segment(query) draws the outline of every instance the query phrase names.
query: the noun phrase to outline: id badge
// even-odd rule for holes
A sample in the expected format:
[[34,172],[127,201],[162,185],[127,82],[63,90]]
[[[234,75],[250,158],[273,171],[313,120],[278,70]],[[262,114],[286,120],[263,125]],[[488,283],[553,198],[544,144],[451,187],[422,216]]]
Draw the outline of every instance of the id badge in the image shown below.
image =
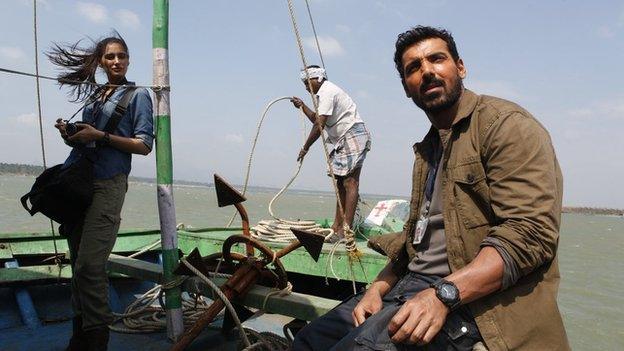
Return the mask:
[[421,217],[417,222],[414,234],[414,238],[413,243],[415,245],[420,244],[422,240],[428,225],[429,221],[429,217]]

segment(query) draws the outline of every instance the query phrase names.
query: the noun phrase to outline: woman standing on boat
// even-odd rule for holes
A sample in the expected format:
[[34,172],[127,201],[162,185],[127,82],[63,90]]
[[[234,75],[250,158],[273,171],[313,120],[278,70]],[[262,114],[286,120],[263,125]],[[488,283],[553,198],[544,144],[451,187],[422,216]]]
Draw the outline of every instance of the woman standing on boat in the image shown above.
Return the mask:
[[[147,155],[151,152],[153,141],[152,103],[149,92],[143,88],[133,88],[134,83],[125,80],[129,64],[129,50],[123,38],[116,33],[113,37],[108,37],[87,48],[80,48],[78,43],[68,46],[55,45],[48,56],[52,63],[62,68],[64,72],[59,77],[61,86],[69,84],[74,101],[85,102],[81,123],[75,123],[76,131],[70,131],[66,122],[58,118],[55,125],[66,143],[73,149],[65,162],[66,166],[79,160],[84,153],[91,152],[95,153],[93,201],[86,211],[83,221],[66,228],[70,250],[73,275],[72,280],[73,333],[67,350],[106,350],[109,337],[109,326],[113,318],[108,302],[108,279],[105,266],[115,242],[120,223],[120,215],[127,188],[127,178],[131,168],[131,154]],[[114,130],[108,123],[124,94],[132,94],[127,107]],[[98,89],[95,78],[98,68],[102,68],[108,79],[107,84]]]
[[344,206],[344,214],[340,211],[340,207],[337,201],[334,221],[332,227],[335,233],[326,241],[335,242],[344,238],[344,226],[351,227],[353,223],[359,197],[359,179],[364,160],[371,146],[371,136],[359,114],[355,103],[347,93],[339,87],[328,80],[324,69],[316,65],[312,65],[301,71],[300,77],[306,89],[317,97],[318,105],[318,120],[316,111],[312,110],[298,97],[293,97],[291,101],[295,107],[301,110],[314,125],[298,155],[297,161],[302,161],[311,146],[320,137],[321,129],[325,131],[328,140],[333,146],[333,150],[329,154],[332,173],[327,174],[336,178],[340,203]]

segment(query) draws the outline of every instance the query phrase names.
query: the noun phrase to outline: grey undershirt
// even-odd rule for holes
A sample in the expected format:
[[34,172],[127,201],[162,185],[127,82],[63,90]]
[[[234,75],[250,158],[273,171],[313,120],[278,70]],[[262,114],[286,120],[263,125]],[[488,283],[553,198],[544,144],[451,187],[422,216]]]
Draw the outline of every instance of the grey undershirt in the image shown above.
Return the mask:
[[[442,184],[443,162],[439,162],[430,205],[429,216],[429,222],[421,242],[415,246],[416,254],[408,266],[408,270],[426,275],[434,275],[444,277],[450,274],[450,270],[446,248],[446,240],[444,226],[442,190]],[[449,135],[449,130],[439,130],[441,138],[445,145]],[[442,143],[440,143],[436,154],[441,154]]]

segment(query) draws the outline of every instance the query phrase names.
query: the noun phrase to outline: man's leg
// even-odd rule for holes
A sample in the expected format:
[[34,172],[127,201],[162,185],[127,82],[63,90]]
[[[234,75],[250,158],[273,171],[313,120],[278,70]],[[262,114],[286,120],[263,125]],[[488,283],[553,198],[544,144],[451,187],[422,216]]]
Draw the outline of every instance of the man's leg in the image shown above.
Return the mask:
[[362,292],[349,298],[326,314],[314,320],[297,333],[291,347],[292,351],[327,351],[342,339],[346,335],[354,329],[353,321],[351,315],[353,310],[362,297]]
[[354,169],[351,173],[344,177],[343,181],[343,185],[345,190],[345,196],[343,201],[343,205],[345,210],[346,221],[350,228],[352,227],[358,200],[359,196],[359,182],[361,167]]
[[419,347],[415,345],[396,345],[391,341],[387,328],[389,322],[405,301],[428,287],[437,277],[427,277],[411,273],[399,280],[388,294],[383,297],[383,306],[382,310],[371,316],[361,325],[355,329],[351,316],[351,312],[362,296],[357,295],[327,314],[312,322],[298,333],[293,344],[293,350],[327,350],[338,351],[361,350],[384,350],[388,351],[403,350],[472,350],[473,345],[482,340],[476,325],[466,306],[462,307],[448,316],[445,324],[440,332],[431,343],[423,347]]
[[343,217],[342,213],[340,209],[340,203],[345,207],[345,201],[346,193],[343,180],[343,177],[336,176],[336,180],[338,191],[339,201],[337,198],[336,205],[334,222],[332,228],[337,235],[341,237],[344,235],[343,224]]

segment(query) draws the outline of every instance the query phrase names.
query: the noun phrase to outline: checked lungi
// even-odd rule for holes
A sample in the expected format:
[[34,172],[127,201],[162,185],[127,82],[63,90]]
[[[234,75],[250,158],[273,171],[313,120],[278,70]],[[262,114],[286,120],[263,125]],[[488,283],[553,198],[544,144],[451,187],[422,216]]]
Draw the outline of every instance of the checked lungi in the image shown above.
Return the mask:
[[[329,156],[332,169],[335,176],[344,176],[348,175],[358,168],[362,167],[365,158],[371,146],[371,137],[369,132],[363,123],[355,123],[335,145]],[[331,175],[328,170],[328,175]]]

